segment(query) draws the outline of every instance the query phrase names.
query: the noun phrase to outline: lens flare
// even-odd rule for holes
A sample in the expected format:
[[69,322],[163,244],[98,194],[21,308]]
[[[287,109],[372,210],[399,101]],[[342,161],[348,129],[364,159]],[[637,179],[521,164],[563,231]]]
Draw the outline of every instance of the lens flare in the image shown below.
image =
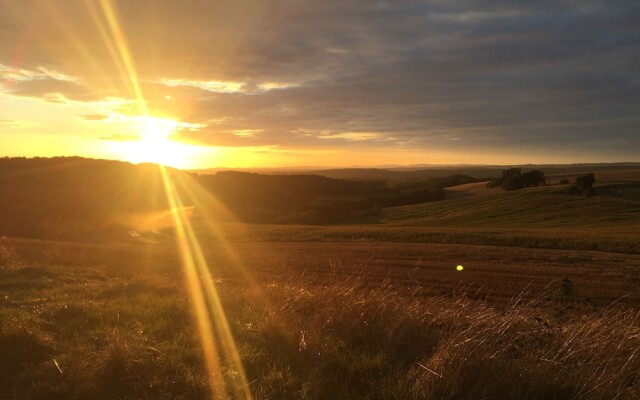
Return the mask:
[[[234,398],[245,399],[252,398],[241,361],[228,322],[227,318],[201,247],[192,227],[179,194],[169,173],[164,167],[160,167],[167,198],[171,208],[178,211],[173,213],[178,248],[185,273],[190,297],[196,318],[208,372],[211,379],[211,388],[214,398],[226,398],[229,394],[225,378],[222,372],[223,368],[229,371],[233,379],[228,379],[231,383],[231,392]],[[224,361],[220,356],[217,346],[221,348]]]
[[[160,166],[164,190],[171,208],[178,250],[185,275],[186,283],[202,346],[213,398],[229,398],[248,399],[252,398],[241,361],[221,302],[199,242],[191,225],[188,213],[169,173],[165,167]],[[100,0],[96,2],[85,0],[84,3],[94,20],[120,74],[120,78],[128,89],[137,106],[137,112],[143,127],[140,132],[143,138],[140,142],[148,146],[151,143],[163,153],[170,150],[165,146],[168,142],[166,137],[178,127],[175,122],[150,116],[135,66],[134,60],[118,17],[116,8],[111,0]]]

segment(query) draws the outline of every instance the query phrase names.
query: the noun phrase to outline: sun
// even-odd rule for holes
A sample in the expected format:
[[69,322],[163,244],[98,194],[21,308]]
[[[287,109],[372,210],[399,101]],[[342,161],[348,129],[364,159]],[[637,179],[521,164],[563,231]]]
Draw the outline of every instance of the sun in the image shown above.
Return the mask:
[[180,128],[182,124],[179,122],[171,119],[149,116],[143,116],[139,117],[134,117],[134,123],[138,124],[137,128],[143,140],[154,141],[161,139],[165,139]]
[[186,168],[190,166],[190,160],[195,156],[203,151],[201,146],[184,143],[171,139],[177,132],[183,129],[197,129],[200,125],[181,122],[172,119],[152,116],[137,116],[129,118],[130,126],[133,135],[138,136],[137,140],[115,143],[117,149],[113,149],[122,155],[124,159],[135,164],[148,162],[160,164],[177,168]]

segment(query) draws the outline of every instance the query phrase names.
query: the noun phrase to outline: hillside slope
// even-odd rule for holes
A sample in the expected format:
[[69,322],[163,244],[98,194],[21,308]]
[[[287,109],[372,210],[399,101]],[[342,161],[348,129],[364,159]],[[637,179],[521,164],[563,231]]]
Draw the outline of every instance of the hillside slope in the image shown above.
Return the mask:
[[640,181],[625,182],[623,187],[619,184],[598,185],[595,189],[604,194],[589,198],[568,195],[568,186],[560,186],[533,188],[457,199],[434,203],[384,209],[381,221],[389,225],[402,226],[413,226],[499,228],[539,228],[604,227],[617,226],[625,229],[640,231],[640,199],[635,196],[611,196],[612,188],[634,193],[640,185]]

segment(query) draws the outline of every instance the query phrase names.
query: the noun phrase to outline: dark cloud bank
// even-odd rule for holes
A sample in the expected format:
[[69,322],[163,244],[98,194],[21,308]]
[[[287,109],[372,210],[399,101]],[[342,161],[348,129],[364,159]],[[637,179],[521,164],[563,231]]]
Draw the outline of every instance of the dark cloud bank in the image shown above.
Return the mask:
[[[182,117],[189,122],[208,124],[207,128],[182,133],[190,139],[209,144],[230,146],[273,145],[284,147],[363,146],[445,150],[508,152],[516,150],[542,156],[550,152],[585,157],[637,160],[640,144],[640,1],[358,1],[320,2],[296,0],[219,2],[193,1],[163,3],[137,0],[119,3],[118,10],[152,109],[171,106],[161,99],[168,94],[191,105]],[[244,90],[234,93],[217,93],[192,87],[162,85],[164,78],[197,82],[214,81],[242,82]],[[96,87],[90,74],[68,61],[78,55],[71,53],[48,61],[80,79],[88,87]],[[24,21],[35,8],[12,9],[15,19],[0,18],[0,27],[15,33],[16,21]],[[95,35],[88,22],[77,24],[87,37]],[[253,90],[263,83],[277,83],[282,89]],[[110,64],[106,51],[93,51],[104,65]],[[32,55],[33,68],[45,58],[44,51]],[[16,92],[31,93],[38,88],[15,88]],[[74,8],[75,17],[80,21],[87,17]],[[250,135],[233,134],[243,130],[254,130]]]

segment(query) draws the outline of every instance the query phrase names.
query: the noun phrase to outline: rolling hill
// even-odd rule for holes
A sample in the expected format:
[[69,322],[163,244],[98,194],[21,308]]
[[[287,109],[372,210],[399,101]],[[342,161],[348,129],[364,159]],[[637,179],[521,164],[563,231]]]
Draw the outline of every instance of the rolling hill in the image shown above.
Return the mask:
[[615,226],[640,229],[640,198],[637,194],[640,181],[629,181],[625,183],[609,183],[596,186],[596,190],[603,194],[590,197],[568,196],[568,185],[539,187],[450,200],[439,202],[384,209],[381,220],[385,224],[398,226],[468,227],[489,228],[493,227],[506,228],[545,228],[610,227]]

